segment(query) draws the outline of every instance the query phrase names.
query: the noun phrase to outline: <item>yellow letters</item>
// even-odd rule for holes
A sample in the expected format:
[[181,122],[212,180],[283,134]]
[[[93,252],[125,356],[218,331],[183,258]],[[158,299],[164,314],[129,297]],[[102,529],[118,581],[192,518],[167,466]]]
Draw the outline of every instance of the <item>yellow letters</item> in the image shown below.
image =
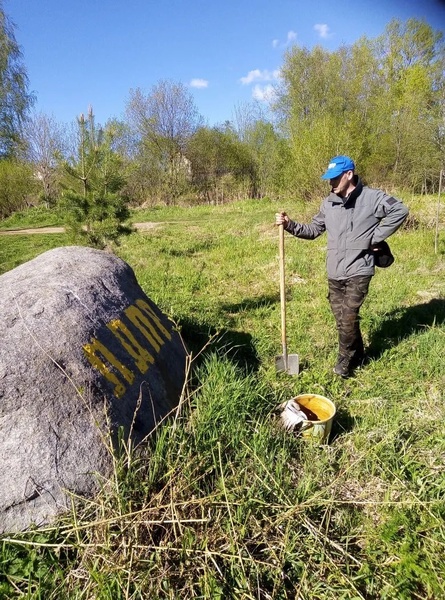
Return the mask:
[[91,364],[102,373],[107,380],[114,384],[114,395],[119,398],[124,394],[126,387],[119,379],[99,357],[99,354],[109,362],[114,367],[118,370],[129,384],[132,384],[134,380],[134,374],[117,359],[101,342],[94,338],[92,338],[91,343],[83,346],[84,353]]
[[137,366],[141,373],[145,373],[148,369],[150,364],[154,364],[154,358],[146,349],[141,346],[123,322],[119,320],[112,320],[107,326],[119,340],[125,349],[135,360]]
[[[137,306],[131,305],[125,310],[125,314],[131,322],[145,337],[157,352],[159,352],[160,348],[165,342],[150,320]],[[170,340],[171,337],[167,330],[163,329],[168,335]]]
[[152,319],[156,324],[158,328],[164,335],[167,339],[171,340],[171,335],[169,331],[164,327],[159,319],[147,302],[141,299],[137,299],[136,303],[142,311],[146,313],[148,317]]
[[[120,399],[126,391],[126,386],[119,376],[111,370],[110,366],[116,370],[128,384],[132,385],[135,379],[134,373],[117,359],[115,355],[101,342],[93,337],[90,343],[83,346],[83,350],[90,364],[100,372],[114,387],[113,394]],[[155,353],[159,352],[167,339],[171,339],[171,333],[164,327],[159,318],[147,302],[139,298],[134,304],[125,309],[124,314],[130,322],[149,342]],[[121,319],[115,319],[107,323],[107,327],[119,341],[140,372],[144,374],[155,361],[153,354],[140,344],[127,325]]]

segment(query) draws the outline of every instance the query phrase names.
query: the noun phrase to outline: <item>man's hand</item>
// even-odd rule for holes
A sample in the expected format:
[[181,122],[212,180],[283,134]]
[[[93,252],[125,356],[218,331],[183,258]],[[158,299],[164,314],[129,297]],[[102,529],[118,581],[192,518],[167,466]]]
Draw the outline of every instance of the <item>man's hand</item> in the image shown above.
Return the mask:
[[289,218],[286,212],[280,212],[275,214],[275,224],[278,225],[282,225],[282,223],[285,227],[289,222]]

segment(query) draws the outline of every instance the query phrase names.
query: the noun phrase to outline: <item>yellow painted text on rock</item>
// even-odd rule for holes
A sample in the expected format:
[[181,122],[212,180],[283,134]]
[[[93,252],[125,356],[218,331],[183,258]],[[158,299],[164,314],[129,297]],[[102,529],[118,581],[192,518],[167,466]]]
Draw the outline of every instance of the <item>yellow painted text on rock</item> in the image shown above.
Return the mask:
[[[123,396],[128,386],[134,383],[136,370],[143,374],[147,372],[151,365],[155,363],[156,357],[166,340],[171,340],[171,334],[161,322],[159,318],[147,302],[139,298],[135,303],[126,308],[121,319],[114,319],[105,324],[122,346],[128,359],[122,362],[99,340],[95,338],[83,346],[84,354],[92,366],[99,371],[112,386],[114,395],[119,399]],[[135,335],[135,329],[145,338],[150,346],[149,348],[139,342]]]

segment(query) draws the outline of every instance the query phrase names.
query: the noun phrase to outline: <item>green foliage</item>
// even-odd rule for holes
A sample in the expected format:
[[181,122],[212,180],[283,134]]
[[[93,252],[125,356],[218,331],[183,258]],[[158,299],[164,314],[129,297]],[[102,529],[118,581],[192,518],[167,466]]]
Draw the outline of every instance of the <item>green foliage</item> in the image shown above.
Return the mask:
[[[360,176],[370,185],[390,190],[405,189],[413,193],[436,194],[445,154],[445,79],[444,75],[445,47],[442,34],[421,20],[409,19],[405,22],[391,21],[382,35],[374,39],[363,37],[354,43],[331,52],[320,46],[309,49],[293,45],[284,56],[280,82],[272,104],[273,120],[265,118],[265,112],[257,106],[238,110],[235,120],[213,128],[205,127],[190,93],[182,83],[162,79],[146,93],[139,88],[130,91],[125,123],[112,118],[103,129],[96,127],[92,114],[78,124],[77,152],[67,158],[68,137],[51,118],[41,114],[27,120],[25,158],[33,164],[40,188],[40,199],[52,207],[61,196],[74,239],[100,246],[121,236],[125,199],[132,206],[193,205],[203,202],[216,204],[247,198],[319,198],[326,193],[326,184],[319,178],[331,156],[346,153],[355,158]],[[23,115],[31,101],[24,86]],[[91,207],[96,205],[109,205],[109,215]],[[65,176],[61,178],[60,167],[63,158]],[[14,54],[13,44],[4,51]]]
[[55,551],[45,546],[51,540],[51,536],[36,532],[30,534],[30,546],[5,542],[1,543],[0,598],[10,598],[24,589],[27,597],[31,600],[43,600],[47,598],[56,598],[56,594],[60,593],[59,598],[67,598],[62,589],[64,575],[63,566],[65,555],[62,549]]
[[61,226],[63,223],[63,217],[57,208],[48,208],[43,205],[38,205],[19,211],[14,212],[11,216],[3,219],[0,223],[0,229],[14,229],[35,228],[57,226]]
[[22,62],[22,55],[14,34],[14,29],[0,4],[0,157],[8,157],[17,156],[19,148],[22,144],[22,125],[28,111],[34,101],[34,97],[28,91],[28,80],[26,70]]
[[251,169],[252,175],[252,197],[257,198],[268,196],[276,196],[280,194],[281,190],[285,188],[284,181],[285,166],[286,162],[283,158],[283,151],[285,152],[287,147],[276,131],[273,125],[263,120],[256,120],[244,133],[244,140],[250,150],[254,163]]
[[437,174],[443,166],[443,154],[440,149],[443,143],[436,144],[443,136],[441,124],[443,120],[443,69],[442,65],[445,55],[442,33],[435,32],[425,22],[410,19],[404,24],[394,20],[388,25],[385,34],[376,40],[376,51],[380,66],[380,95],[375,97],[375,109],[370,114],[373,136],[373,143],[369,160],[371,169],[374,162],[378,168],[382,160],[386,166],[388,179],[395,185],[404,185],[416,191],[426,191],[431,188],[432,178],[437,178]]
[[203,127],[197,130],[191,139],[188,145],[187,157],[190,161],[192,182],[198,194],[208,202],[218,204],[228,198],[255,196],[255,164],[247,144],[240,141],[233,130],[229,127],[221,128],[222,127],[207,128]]
[[292,156],[292,160],[288,167],[302,194],[307,195],[322,191],[321,175],[329,158],[339,153],[350,154],[360,163],[369,130],[368,119],[369,102],[376,90],[372,78],[376,68],[376,61],[369,46],[362,40],[351,48],[344,47],[335,52],[329,52],[317,46],[312,51],[302,48],[294,47],[287,53],[282,73],[285,83],[283,92],[276,107],[283,116],[283,125],[288,132]]
[[351,154],[359,164],[362,175],[373,184],[405,187],[420,192],[434,191],[443,162],[444,136],[443,131],[444,104],[443,99],[444,82],[443,65],[445,54],[442,33],[433,31],[431,27],[422,21],[410,18],[405,24],[395,21],[391,22],[382,36],[372,41],[364,37],[352,45],[332,52],[316,47],[311,50],[294,46],[285,56],[282,72],[283,86],[275,107],[281,116],[282,127],[287,132],[292,154],[292,161],[289,168],[303,195],[322,191],[319,176],[330,157],[339,154]]
[[119,193],[125,183],[121,173],[122,161],[112,148],[114,129],[103,130],[96,127],[91,108],[86,120],[82,114],[78,120],[78,142],[77,155],[65,164],[69,187],[64,194],[61,205],[66,212],[68,230],[75,241],[103,248],[110,242],[116,243],[123,234],[129,233],[129,229],[124,224],[129,215],[126,199]]
[[[389,512],[381,526],[376,529],[375,536],[368,549],[369,562],[366,568],[368,572],[376,569],[379,563],[383,562],[387,563],[386,569],[389,577],[395,581],[392,591],[387,584],[383,597],[399,598],[403,600],[409,600],[414,597],[429,598],[437,598],[443,596],[444,588],[442,582],[431,576],[431,572],[435,570],[434,558],[428,549],[438,543],[443,533],[443,515],[434,507],[429,511],[401,507]],[[439,535],[433,533],[437,527]]]
[[1,159],[0,162],[0,219],[4,219],[15,212],[23,209],[31,204],[35,195],[37,187],[37,183],[33,175],[32,169],[29,165],[21,163],[15,160]]

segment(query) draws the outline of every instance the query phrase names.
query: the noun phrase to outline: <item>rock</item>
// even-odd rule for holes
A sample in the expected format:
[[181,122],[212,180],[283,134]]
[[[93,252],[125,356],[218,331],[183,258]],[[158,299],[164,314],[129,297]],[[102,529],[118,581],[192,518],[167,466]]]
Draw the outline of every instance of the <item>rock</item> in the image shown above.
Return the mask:
[[119,428],[134,445],[140,443],[166,415],[177,406],[185,378],[186,349],[174,325],[145,294],[138,284],[133,271],[124,261],[109,253],[84,247],[63,247],[46,252],[0,277],[0,533],[11,532],[49,523],[70,505],[72,495],[91,496],[97,492],[99,477],[108,477],[112,470],[112,447],[116,447]]

